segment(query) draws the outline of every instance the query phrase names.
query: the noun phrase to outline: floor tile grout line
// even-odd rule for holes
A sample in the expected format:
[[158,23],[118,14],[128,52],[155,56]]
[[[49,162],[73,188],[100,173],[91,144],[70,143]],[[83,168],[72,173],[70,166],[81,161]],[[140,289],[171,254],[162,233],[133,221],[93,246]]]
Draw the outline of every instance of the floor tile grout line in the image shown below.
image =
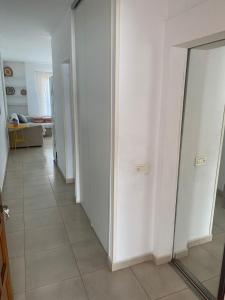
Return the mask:
[[[25,217],[24,200],[24,180],[25,180],[23,172],[22,173],[22,197],[23,205],[22,203],[23,207],[22,211],[23,219],[23,230],[20,231],[23,232],[24,236],[24,243],[23,247],[24,252],[24,256],[19,256],[21,257],[20,258],[22,257],[24,260],[25,278],[25,290],[22,292],[26,293],[27,288],[26,271],[27,267],[26,269],[26,245],[25,228]],[[24,161],[20,161],[22,169],[22,170],[24,169],[23,162]],[[13,257],[9,258],[12,260],[17,258],[19,257],[14,257],[12,258]]]
[[52,209],[57,207],[57,205],[54,206],[46,207],[34,209],[30,208],[32,209],[27,209],[28,214],[29,213],[32,212],[36,212],[41,211],[47,209]]
[[71,243],[70,245],[71,251],[72,251],[75,262],[79,273],[80,279],[82,283],[82,285],[84,289],[85,294],[88,300],[90,300],[87,288],[86,287],[84,279],[78,263],[76,256],[74,252]]
[[71,276],[72,277],[68,277],[59,281],[55,281],[55,282],[49,284],[45,284],[40,286],[29,289],[26,289],[25,292],[26,294],[37,290],[40,289],[48,287],[54,285],[58,285],[64,282],[71,280],[77,280],[81,279],[79,277]]
[[45,229],[60,229],[64,228],[65,230],[64,225],[65,224],[61,223],[55,224],[57,223],[50,225],[44,225],[43,227],[43,225],[39,227],[40,226],[36,227],[36,226],[33,228],[29,227],[25,227],[25,233],[28,232],[35,231],[39,231]]
[[[36,252],[36,253],[44,251],[49,251],[60,248],[61,247],[65,247],[63,246],[69,245],[69,240],[63,219],[61,215],[57,205],[53,207],[56,208],[57,208],[60,215],[60,218],[62,222],[58,226],[57,224],[57,228],[63,228],[65,232],[65,234],[67,241],[64,241],[66,242],[62,244],[51,248],[40,250],[26,250],[25,248],[25,256],[29,254],[27,253],[30,251],[30,253],[32,252]],[[37,230],[43,230],[45,228],[56,228],[55,225],[51,225],[47,226],[42,226],[37,228]],[[32,231],[36,229],[31,229],[25,228],[25,233],[26,235],[26,231]],[[45,210],[50,208],[42,208],[41,210]],[[32,210],[35,211],[40,211],[39,210]],[[52,206],[51,208],[53,208]]]
[[9,260],[19,259],[20,258],[25,257],[25,253],[23,253],[23,254],[15,256],[9,256]]
[[[181,289],[174,292],[169,293],[164,296],[156,298],[155,300],[160,300],[165,298],[169,296],[175,295],[187,290],[188,291],[189,289],[187,285],[186,287]],[[134,276],[138,282],[149,298],[151,300],[151,295],[148,295],[148,293],[142,284],[141,280],[138,277],[134,271],[132,267],[130,267],[130,269]],[[184,280],[181,278],[184,283],[186,284]]]
[[[26,297],[27,281],[27,267],[26,252],[26,241],[25,226],[25,209],[24,194],[24,173],[23,175],[23,210],[24,232],[24,268],[25,284],[25,289],[24,294],[25,292],[25,297]],[[22,164],[22,168],[24,167],[23,164],[23,162],[21,162]]]
[[[98,268],[97,270],[83,274],[80,269],[76,256],[75,252],[73,251],[73,247],[76,243],[71,242],[67,230],[67,228],[66,231],[69,241],[70,246],[76,263],[80,276],[80,278],[82,282],[83,288],[84,286],[85,293],[89,300],[89,298],[88,291],[85,284],[84,276],[95,273],[96,272],[100,270],[104,269],[104,267]],[[66,222],[63,217],[63,215],[60,208],[62,208],[57,204],[61,215],[63,220],[63,223],[65,227],[66,228]],[[72,204],[69,206],[76,206],[76,203]],[[88,228],[91,228],[90,222],[88,225]],[[77,243],[79,243],[78,241]]]
[[186,291],[189,291],[193,293],[193,292],[187,285],[187,287],[178,291],[170,293],[161,297],[155,299],[158,300],[162,300],[168,297],[175,295],[177,295]]
[[207,282],[212,280],[218,277],[220,277],[220,273],[218,273],[218,274],[211,277],[203,281],[204,280],[200,280],[200,281],[202,284],[207,283]]
[[[61,209],[60,208],[57,202],[57,206],[59,210],[64,226],[66,231],[69,242],[70,248],[71,250],[76,264],[82,285],[84,289],[84,292],[88,300],[90,300],[87,288],[86,287],[82,272],[81,271],[75,254],[73,250],[73,247],[71,242],[66,228],[66,224],[62,215]],[[75,206],[75,202],[74,205],[71,206]]]
[[25,248],[25,256],[29,256],[33,254],[38,254],[44,252],[50,252],[58,249],[61,248],[65,247],[70,245],[68,241],[67,243],[62,244],[54,247],[40,250],[26,250]]
[[[26,298],[27,290],[28,290],[27,285],[27,274],[26,276],[27,272],[27,254],[28,256],[26,249],[26,234],[25,230],[26,232],[25,225],[25,213],[28,213],[28,211],[25,212],[25,206],[24,199],[25,201],[24,192],[23,195],[23,208],[24,224],[24,255],[25,271],[25,289],[24,294],[25,292],[25,296]],[[23,176],[23,193],[24,191],[24,174]],[[24,170],[24,168],[23,163],[22,161],[22,166]]]
[[[220,258],[215,254],[206,248],[204,247],[207,245],[199,245],[199,247],[205,251],[212,256],[214,257],[212,258],[214,258],[219,261],[220,261]],[[222,261],[222,256],[221,259]]]
[[68,232],[67,233],[65,222],[63,218],[61,210],[59,209],[62,219],[66,232],[69,242],[70,248],[76,264],[82,285],[84,289],[85,294],[87,298],[87,300],[90,300],[87,289],[85,283],[85,282],[80,269],[76,256],[73,250],[72,244],[69,237]]
[[44,288],[54,285],[60,285],[60,284],[69,280],[75,279],[73,280],[77,280],[81,279],[79,277],[71,276],[72,277],[68,277],[58,281],[53,282],[49,284],[45,284],[40,286],[34,287],[30,289],[26,289],[25,292],[25,294],[27,294],[34,291]]
[[209,279],[202,281],[202,283],[207,283],[207,282],[217,278],[217,277],[221,275],[219,274],[215,276],[214,276]]
[[137,276],[132,268],[133,267],[130,267],[128,268],[138,284],[141,288],[149,300],[151,300],[151,297],[148,293],[144,287],[142,283]]
[[100,267],[92,271],[84,272],[86,273],[81,273],[82,275],[82,277],[87,277],[85,276],[91,275],[97,272],[107,269],[108,271],[108,267],[106,265],[105,267],[103,266]]

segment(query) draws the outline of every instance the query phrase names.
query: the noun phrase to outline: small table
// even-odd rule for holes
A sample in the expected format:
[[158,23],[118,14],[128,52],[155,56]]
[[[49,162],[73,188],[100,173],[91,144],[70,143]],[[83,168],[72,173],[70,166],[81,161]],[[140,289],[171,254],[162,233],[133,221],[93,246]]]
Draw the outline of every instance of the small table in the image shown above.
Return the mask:
[[14,149],[18,148],[17,147],[17,144],[21,143],[25,143],[26,142],[25,137],[23,130],[23,129],[28,127],[28,125],[22,124],[14,125],[16,124],[9,124],[8,126],[8,130],[13,133],[12,138],[13,136],[13,142],[12,144],[14,145]]

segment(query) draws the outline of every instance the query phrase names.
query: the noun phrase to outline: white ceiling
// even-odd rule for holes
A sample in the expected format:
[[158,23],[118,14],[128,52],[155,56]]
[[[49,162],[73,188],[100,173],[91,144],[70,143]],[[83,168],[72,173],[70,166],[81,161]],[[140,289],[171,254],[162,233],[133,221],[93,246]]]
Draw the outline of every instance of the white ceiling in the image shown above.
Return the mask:
[[47,62],[51,62],[51,35],[56,29],[68,11],[73,0],[0,0],[0,49],[3,59],[7,60],[22,61]]

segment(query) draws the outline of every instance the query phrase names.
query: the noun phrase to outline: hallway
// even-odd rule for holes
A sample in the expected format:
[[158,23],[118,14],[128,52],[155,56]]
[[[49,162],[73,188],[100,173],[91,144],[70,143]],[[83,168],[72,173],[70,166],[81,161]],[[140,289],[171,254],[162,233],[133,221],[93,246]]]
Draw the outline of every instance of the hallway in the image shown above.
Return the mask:
[[87,300],[123,300],[137,300],[152,299],[176,300],[180,299],[187,300],[197,299],[171,267],[167,265],[157,267],[152,263],[146,263],[114,273],[109,272],[105,253],[98,241],[81,206],[74,203],[74,184],[66,185],[58,171],[53,164],[51,139],[45,139],[44,148],[30,148],[11,151],[9,157],[3,195],[4,201],[10,208],[10,218],[6,223],[6,227],[12,277],[15,300],[52,300]]

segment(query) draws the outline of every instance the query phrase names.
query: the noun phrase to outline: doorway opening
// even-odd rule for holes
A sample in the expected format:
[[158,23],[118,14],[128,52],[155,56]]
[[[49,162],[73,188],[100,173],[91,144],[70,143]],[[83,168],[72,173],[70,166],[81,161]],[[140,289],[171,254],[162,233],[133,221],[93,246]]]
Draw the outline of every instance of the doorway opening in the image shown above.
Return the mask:
[[225,126],[225,89],[224,85],[225,73],[225,41],[221,41],[189,49],[183,116],[180,153],[179,177],[178,182],[175,233],[174,240],[173,263],[198,292],[202,299],[224,299],[224,267],[223,260],[224,254],[225,232],[225,148],[224,134]]
[[64,101],[64,129],[65,143],[66,173],[65,175],[67,184],[68,183],[70,183],[74,182],[75,174],[74,156],[75,150],[75,138],[74,128],[73,123],[74,125],[73,102],[72,93],[71,80],[72,76],[71,75],[71,66],[70,61],[69,59],[64,62],[63,62],[61,66],[63,87]]

